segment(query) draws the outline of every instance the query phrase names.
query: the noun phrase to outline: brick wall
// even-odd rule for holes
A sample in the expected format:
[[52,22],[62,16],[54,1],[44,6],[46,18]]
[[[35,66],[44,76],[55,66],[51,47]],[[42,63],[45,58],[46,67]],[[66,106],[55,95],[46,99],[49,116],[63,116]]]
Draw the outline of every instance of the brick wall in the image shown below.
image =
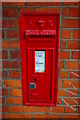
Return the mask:
[[[3,65],[2,63],[3,70],[2,75],[3,79],[2,84],[3,89],[2,90],[2,99],[3,105],[2,109],[3,113],[3,118],[60,118],[58,119],[67,118],[78,118],[78,113],[80,113],[80,97],[79,90],[80,86],[79,83],[80,83],[79,79],[80,75],[80,71],[78,71],[79,67],[80,41],[79,42],[80,36],[80,23],[79,12],[80,8],[79,7],[79,3],[51,3],[8,3],[4,2],[2,5],[2,29],[2,37],[3,35],[2,44],[2,51]],[[43,107],[27,106],[23,106],[22,97],[21,73],[21,69],[20,48],[20,44],[19,25],[19,21],[20,13],[21,11],[28,12],[60,12],[60,46],[59,53],[60,51],[59,64],[59,70],[58,91],[58,96],[57,107]]]

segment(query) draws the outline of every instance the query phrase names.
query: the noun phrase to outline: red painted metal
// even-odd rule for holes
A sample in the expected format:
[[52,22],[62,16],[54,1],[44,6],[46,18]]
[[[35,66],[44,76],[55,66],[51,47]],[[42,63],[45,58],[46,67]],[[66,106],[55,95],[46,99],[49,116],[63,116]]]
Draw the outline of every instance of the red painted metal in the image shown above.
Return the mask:
[[[45,106],[53,106],[57,105],[57,101],[58,83],[58,68],[59,50],[59,30],[60,18],[60,14],[58,13],[21,13],[20,16],[20,40],[21,58],[21,62],[22,80],[22,85],[23,97],[23,101],[24,105]],[[35,51],[45,51],[45,71],[43,72],[35,72]]]

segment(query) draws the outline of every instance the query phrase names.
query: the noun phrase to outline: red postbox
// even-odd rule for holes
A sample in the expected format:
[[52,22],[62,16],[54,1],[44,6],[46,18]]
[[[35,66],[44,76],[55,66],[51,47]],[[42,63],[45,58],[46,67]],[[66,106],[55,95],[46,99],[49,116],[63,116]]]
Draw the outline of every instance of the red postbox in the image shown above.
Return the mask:
[[57,95],[58,77],[58,66],[59,48],[59,25],[60,17],[59,13],[21,13],[20,18],[20,35],[21,61],[22,80],[22,81],[23,101],[24,105],[45,106],[55,106],[57,103]]

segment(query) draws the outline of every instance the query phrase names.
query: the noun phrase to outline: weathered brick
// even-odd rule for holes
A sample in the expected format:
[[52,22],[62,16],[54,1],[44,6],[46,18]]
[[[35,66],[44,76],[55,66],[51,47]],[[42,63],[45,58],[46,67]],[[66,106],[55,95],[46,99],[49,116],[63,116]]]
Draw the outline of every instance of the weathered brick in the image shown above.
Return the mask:
[[70,80],[72,81],[68,80],[69,81],[65,80],[64,79],[64,83],[63,87],[66,88],[78,88],[78,81],[74,81]]
[[38,107],[38,111],[41,112],[50,112],[50,107]]
[[69,51],[61,51],[60,54],[60,59],[69,59],[70,53]]
[[80,57],[80,52],[74,51],[72,51],[71,54],[71,58],[74,59],[79,59]]
[[20,78],[20,71],[16,70],[10,70],[9,73],[9,78]]
[[65,96],[66,95],[66,91],[64,90],[58,90],[58,96]]
[[43,118],[47,119],[51,119],[49,118],[54,119],[52,118],[59,120],[60,119],[60,115],[59,114],[55,115],[57,114],[33,114],[33,118],[37,118],[40,119],[38,118],[42,119],[40,118],[45,119]]
[[62,106],[56,106],[58,107],[53,107],[52,110],[52,112],[57,113],[64,113],[64,107]]
[[68,41],[67,44],[67,48],[70,49],[79,49],[80,45],[80,41],[75,40],[77,41],[72,40],[74,41]]
[[2,51],[2,59],[7,59],[8,57],[8,52],[6,51]]
[[12,98],[6,98],[6,103],[9,104],[22,104],[22,98],[14,98],[10,97]]
[[59,78],[68,78],[68,73],[69,72],[65,71],[60,70],[59,74]]
[[3,86],[10,87],[18,87],[16,88],[21,87],[21,81],[19,80],[3,80]]
[[18,61],[3,61],[3,68],[20,68],[20,62]]
[[19,38],[19,31],[17,30],[8,30],[7,33],[7,38]]
[[34,8],[21,8],[20,13],[25,13],[30,12],[34,12]]
[[76,113],[76,107],[74,107],[74,111],[72,108],[68,107],[66,107],[65,110],[66,113]]
[[20,42],[18,41],[10,40],[12,41],[8,41],[4,40],[6,41],[2,41],[2,48],[5,49],[19,49],[20,47]]
[[20,51],[11,51],[10,54],[10,58],[15,59],[19,59],[20,57]]
[[79,78],[80,76],[80,71],[76,72],[78,71],[71,71],[70,74],[70,78]]
[[61,61],[60,64],[60,69],[63,69],[64,67],[64,61]]
[[[78,103],[78,98],[63,98],[63,104],[65,104],[66,105],[66,103],[65,102],[67,102],[69,105],[76,105]],[[65,102],[64,101],[65,101]]]
[[60,80],[59,80],[58,84],[59,88],[62,88],[62,82],[64,81]]
[[60,8],[36,8],[36,12],[60,12]]
[[66,61],[65,64],[65,68],[68,69],[78,69],[79,65],[79,63],[75,61]]
[[[28,2],[27,5],[30,6],[61,6],[61,2],[46,2],[40,1],[42,2]],[[29,1],[30,0],[28,0],[28,1]]]
[[9,95],[12,96],[22,96],[22,90],[20,89],[10,89],[9,91]]
[[9,112],[9,106],[2,106],[2,112]]
[[[73,30],[73,39],[79,39],[80,37],[80,30]],[[78,25],[78,27],[79,27],[79,26]]]
[[21,106],[11,106],[10,108],[11,112],[22,112],[23,111],[23,107]]
[[73,96],[77,97],[78,95],[78,90],[67,90],[67,96],[73,97]]
[[2,78],[7,78],[8,76],[7,71],[2,71]]
[[62,11],[62,16],[67,16],[67,8],[63,8]]
[[64,39],[69,38],[67,39],[71,38],[71,30],[61,30],[61,38]]
[[78,17],[79,15],[80,8],[74,8],[76,7],[72,8],[68,8],[68,16],[71,17]]
[[5,28],[19,28],[19,20],[3,20],[2,23],[2,27]]
[[[63,18],[62,21],[62,28],[78,28],[79,24],[79,20],[77,19],[67,19]],[[74,23],[75,23],[75,24],[74,25]]]
[[19,114],[13,113],[9,113],[11,114],[7,113],[6,116],[6,118],[22,118],[20,119],[28,118],[32,118],[32,114],[26,114],[20,113],[22,114],[17,113]]
[[66,41],[61,41],[61,49],[66,49]]
[[2,15],[3,13],[3,17],[17,17],[18,15],[18,9],[16,8],[4,8],[3,11]]
[[2,94],[3,96],[7,96],[7,89],[2,89]]
[[25,0],[22,0],[22,2],[17,2],[18,1],[16,0],[16,2],[6,2],[2,2],[2,6],[24,6],[25,4]]
[[33,106],[24,106],[24,112],[37,112],[37,107]]

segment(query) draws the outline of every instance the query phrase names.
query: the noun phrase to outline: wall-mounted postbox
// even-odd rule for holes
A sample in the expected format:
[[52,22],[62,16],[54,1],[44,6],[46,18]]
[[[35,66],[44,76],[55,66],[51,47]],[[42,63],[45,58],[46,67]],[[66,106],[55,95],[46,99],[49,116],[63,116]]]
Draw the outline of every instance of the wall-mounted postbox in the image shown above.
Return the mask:
[[47,106],[52,106],[56,105],[57,101],[57,94],[58,76],[58,65],[59,47],[59,13],[26,13],[28,14],[21,13],[20,18],[20,32],[21,58],[22,79],[22,83],[23,99],[24,105],[28,105]]

